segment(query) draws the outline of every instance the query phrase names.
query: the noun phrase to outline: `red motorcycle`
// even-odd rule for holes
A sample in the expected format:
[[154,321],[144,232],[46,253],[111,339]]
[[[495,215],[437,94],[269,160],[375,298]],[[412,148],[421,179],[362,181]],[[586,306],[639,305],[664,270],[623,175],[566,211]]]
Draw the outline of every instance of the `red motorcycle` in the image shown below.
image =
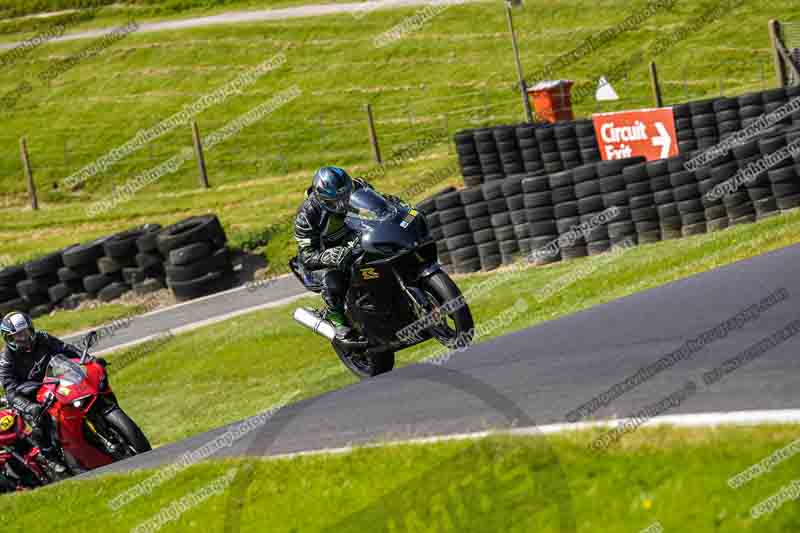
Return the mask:
[[70,358],[62,354],[55,355],[51,358],[44,381],[37,394],[37,399],[54,421],[56,437],[65,463],[76,473],[100,467],[151,450],[149,441],[135,422],[121,409],[108,381],[105,361],[88,355],[88,350],[97,340],[97,332],[90,332],[85,341],[85,348],[80,358]]
[[45,485],[69,476],[61,465],[62,472],[57,472],[53,467],[42,455],[39,448],[34,445],[31,440],[31,429],[15,411],[9,408],[5,398],[0,398],[0,492],[12,492]]

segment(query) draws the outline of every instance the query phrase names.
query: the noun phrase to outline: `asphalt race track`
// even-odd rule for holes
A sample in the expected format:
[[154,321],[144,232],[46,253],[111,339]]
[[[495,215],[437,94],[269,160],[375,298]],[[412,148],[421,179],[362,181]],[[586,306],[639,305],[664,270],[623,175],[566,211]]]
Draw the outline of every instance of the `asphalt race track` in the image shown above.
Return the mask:
[[[144,342],[151,338],[170,331],[175,334],[229,318],[235,315],[282,304],[294,298],[309,294],[293,276],[285,276],[271,280],[249,284],[224,292],[134,317],[128,323],[126,327],[116,329],[109,335],[101,336],[91,353],[101,355],[110,351]],[[64,336],[64,341],[76,344],[81,340],[84,332]],[[104,326],[99,326],[93,329],[100,331]]]
[[[454,356],[445,366],[418,364],[312,399],[282,408],[260,428],[249,433],[213,456],[268,455],[315,450],[392,439],[461,433],[491,428],[564,422],[567,413],[694,338],[782,288],[789,296],[725,337],[705,345],[691,357],[658,374],[594,413],[593,418],[624,417],[681,389],[691,378],[697,385],[697,392],[667,414],[800,408],[796,371],[800,366],[800,335],[792,337],[710,386],[706,386],[701,375],[800,317],[800,244],[643,292],[477,345]],[[176,460],[183,453],[195,450],[227,430],[222,428],[93,472],[92,475],[143,467],[153,467]]]

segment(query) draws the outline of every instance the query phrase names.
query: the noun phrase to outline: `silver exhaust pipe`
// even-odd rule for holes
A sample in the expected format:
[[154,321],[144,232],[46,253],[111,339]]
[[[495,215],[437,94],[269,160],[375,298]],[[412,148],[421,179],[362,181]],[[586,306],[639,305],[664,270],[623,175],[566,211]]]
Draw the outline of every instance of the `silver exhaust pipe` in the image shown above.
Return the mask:
[[323,319],[313,311],[302,307],[296,309],[293,315],[294,320],[330,341],[334,340],[335,334],[335,328],[332,323]]

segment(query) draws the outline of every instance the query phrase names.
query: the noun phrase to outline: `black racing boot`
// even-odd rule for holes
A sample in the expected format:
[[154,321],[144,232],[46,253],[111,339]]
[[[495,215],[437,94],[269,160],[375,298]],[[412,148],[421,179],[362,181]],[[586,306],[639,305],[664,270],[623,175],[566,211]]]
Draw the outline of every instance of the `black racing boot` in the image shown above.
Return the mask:
[[48,468],[57,474],[62,474],[66,472],[67,468],[58,460],[54,459],[57,455],[55,449],[51,447],[47,449],[40,448],[41,458]]
[[322,313],[322,318],[334,325],[336,337],[339,340],[343,340],[349,335],[352,330],[349,324],[349,322],[344,312],[339,309],[327,307]]

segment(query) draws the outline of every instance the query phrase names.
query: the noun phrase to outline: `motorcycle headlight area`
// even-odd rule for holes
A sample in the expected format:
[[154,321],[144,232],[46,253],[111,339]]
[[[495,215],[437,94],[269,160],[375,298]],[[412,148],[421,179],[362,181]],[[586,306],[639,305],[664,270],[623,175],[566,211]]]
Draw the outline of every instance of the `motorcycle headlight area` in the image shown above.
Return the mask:
[[83,396],[85,397],[78,398],[74,400],[71,402],[74,407],[78,409],[80,409],[85,406],[88,402],[89,398],[88,396]]

